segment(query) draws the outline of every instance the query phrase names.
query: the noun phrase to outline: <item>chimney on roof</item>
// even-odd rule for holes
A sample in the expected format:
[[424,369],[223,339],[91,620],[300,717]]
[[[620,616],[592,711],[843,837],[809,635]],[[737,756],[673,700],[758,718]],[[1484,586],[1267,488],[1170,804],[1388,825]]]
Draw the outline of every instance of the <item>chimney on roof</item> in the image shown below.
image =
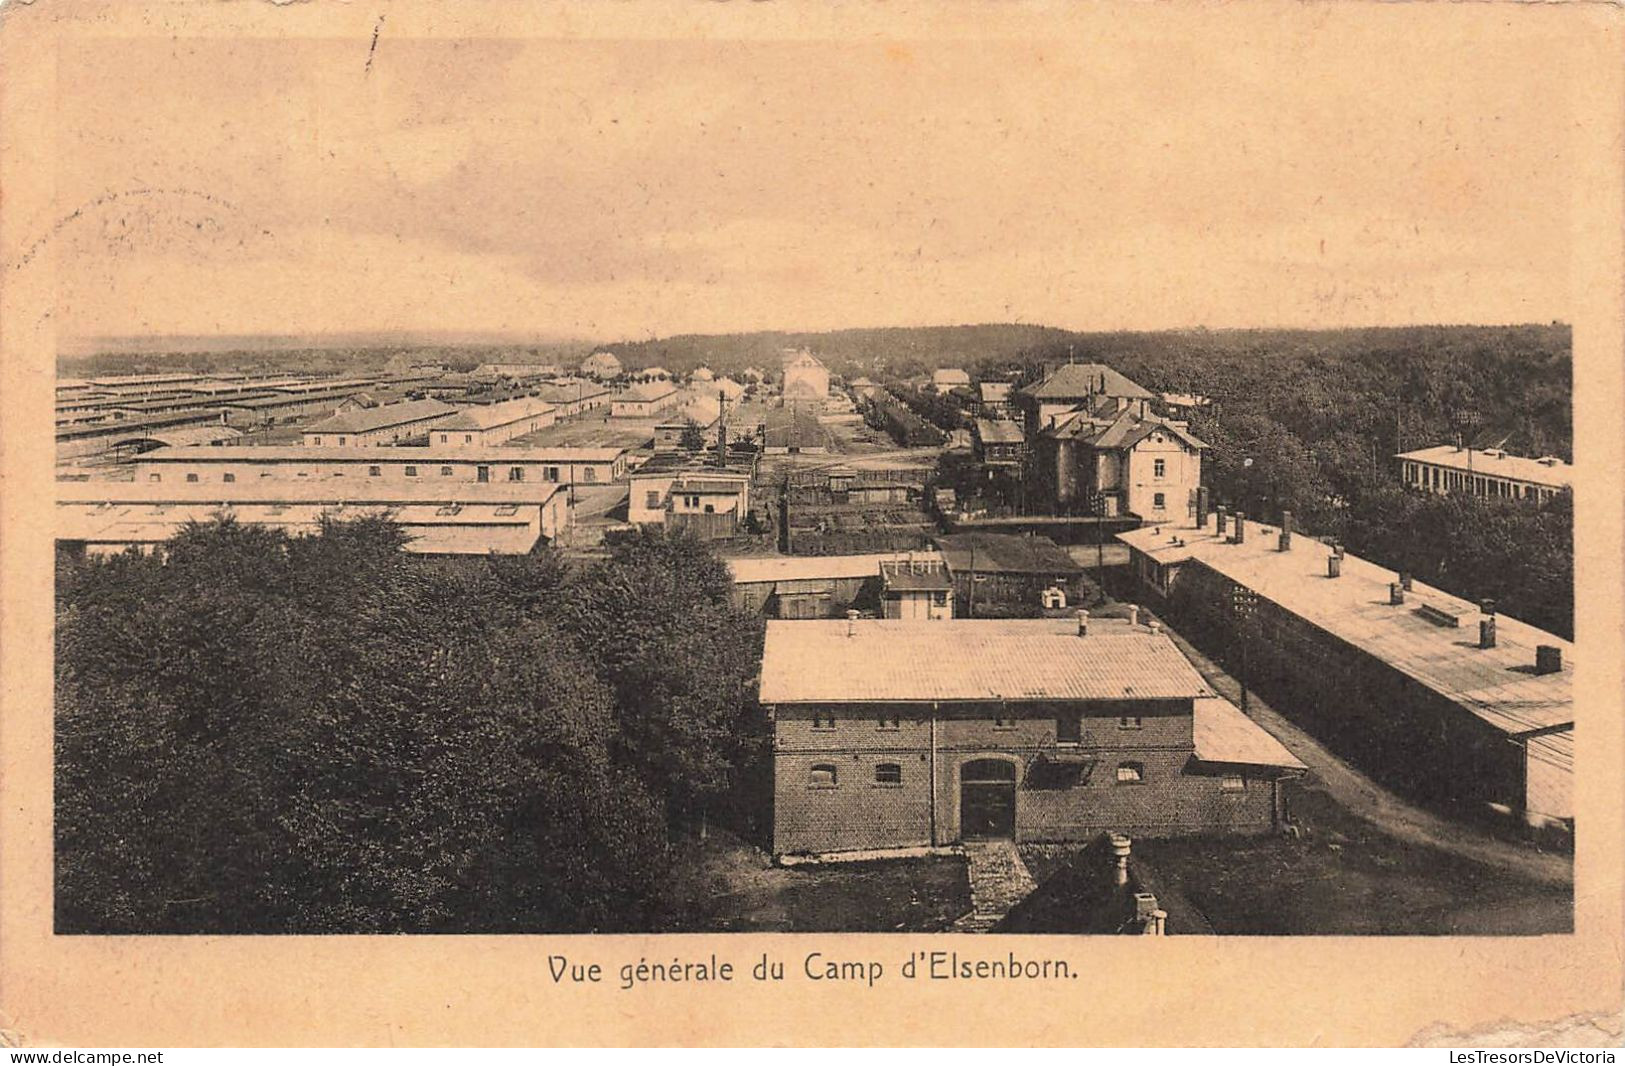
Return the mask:
[[1205,529],[1209,507],[1209,490],[1204,486],[1199,486],[1196,491],[1196,501],[1195,524],[1197,529]]
[[1398,574],[1399,584],[1404,591],[1410,591],[1412,588],[1412,576],[1410,572],[1406,570],[1400,570]]
[[1327,560],[1327,574],[1328,578],[1335,579],[1340,577],[1342,557],[1334,552]]
[[847,637],[852,638],[855,634],[855,622],[858,620],[860,612],[855,609],[849,609],[846,611],[847,623]]
[[1126,835],[1114,832],[1109,834],[1109,841],[1113,858],[1114,874],[1114,881],[1117,886],[1126,886],[1128,882],[1128,870],[1131,851],[1131,839]]
[[1293,518],[1291,510],[1282,511],[1281,527],[1278,539],[1278,550],[1284,552],[1290,550],[1293,527]]
[[1216,508],[1216,533],[1220,538],[1226,535],[1228,523],[1228,517],[1226,508],[1221,505]]
[[1244,512],[1238,511],[1235,514],[1235,530],[1233,542],[1238,545],[1244,543],[1246,530],[1246,516]]
[[1537,645],[1536,654],[1535,673],[1540,674],[1548,674],[1560,672],[1562,668],[1562,653],[1560,647],[1552,645]]
[[1077,612],[1077,635],[1080,637],[1086,636],[1088,631],[1089,611],[1080,608]]
[[1390,599],[1389,601],[1391,605],[1403,605],[1405,601],[1405,590],[1398,581],[1390,583],[1389,587]]
[[1479,622],[1479,648],[1484,649],[1490,649],[1496,647],[1496,605],[1494,599],[1486,599],[1481,602],[1481,611],[1484,617]]
[[1162,628],[1160,622],[1153,618],[1148,624],[1149,631],[1153,634],[1160,634]]
[[1131,626],[1137,626],[1139,623],[1139,605],[1129,605],[1128,610],[1128,620]]

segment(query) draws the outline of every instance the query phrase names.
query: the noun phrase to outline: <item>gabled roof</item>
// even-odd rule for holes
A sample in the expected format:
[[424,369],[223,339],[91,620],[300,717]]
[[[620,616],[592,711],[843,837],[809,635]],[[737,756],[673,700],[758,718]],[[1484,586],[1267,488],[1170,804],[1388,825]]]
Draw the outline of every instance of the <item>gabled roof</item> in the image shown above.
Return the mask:
[[1154,395],[1114,369],[1103,365],[1092,364],[1068,364],[1057,369],[1055,373],[1041,382],[1021,390],[1023,394],[1042,400],[1080,399],[1099,392],[1108,396],[1136,399],[1151,399]]
[[533,397],[522,397],[490,405],[478,405],[466,408],[435,426],[436,430],[483,430],[505,425],[532,416],[552,412],[553,405]]
[[650,402],[664,398],[673,394],[677,391],[673,385],[665,381],[638,383],[612,398],[617,401],[632,402]]
[[455,414],[456,408],[438,399],[423,399],[346,412],[307,427],[304,433],[362,433],[425,420],[439,416]]
[[823,369],[825,365],[808,351],[803,350],[791,353],[786,353],[783,360],[783,369],[787,370],[795,368],[814,368]]
[[1155,433],[1164,431],[1195,451],[1209,447],[1185,429],[1156,417],[1141,417],[1131,410],[1124,409],[1104,418],[1082,410],[1068,413],[1057,418],[1054,425],[1042,431],[1044,436],[1054,439],[1074,440],[1101,449],[1129,449]]
[[759,696],[763,703],[827,703],[1194,699],[1212,692],[1166,634],[1120,620],[1091,620],[1087,636],[1079,636],[1074,619],[926,621],[874,620],[768,621]]
[[1025,436],[1021,426],[1014,422],[1001,420],[977,419],[976,424],[976,434],[983,443],[1025,443]]

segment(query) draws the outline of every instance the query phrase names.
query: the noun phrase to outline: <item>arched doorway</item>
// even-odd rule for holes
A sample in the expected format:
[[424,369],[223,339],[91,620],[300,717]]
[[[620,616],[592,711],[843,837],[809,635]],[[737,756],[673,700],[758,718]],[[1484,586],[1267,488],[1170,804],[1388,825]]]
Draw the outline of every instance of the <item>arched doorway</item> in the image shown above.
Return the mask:
[[981,759],[967,762],[960,769],[960,834],[962,838],[1000,838],[1013,839],[1015,830],[1016,774],[1014,765],[1008,761],[995,759]]

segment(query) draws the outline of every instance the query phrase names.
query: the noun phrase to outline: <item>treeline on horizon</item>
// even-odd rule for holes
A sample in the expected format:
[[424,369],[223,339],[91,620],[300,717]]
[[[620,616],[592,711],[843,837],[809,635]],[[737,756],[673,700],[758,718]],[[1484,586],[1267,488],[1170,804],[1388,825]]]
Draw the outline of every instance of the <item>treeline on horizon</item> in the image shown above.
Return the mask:
[[572,570],[551,552],[447,564],[403,552],[404,534],[386,518],[333,523],[302,537],[222,519],[184,529],[158,554],[59,562],[56,665],[55,921],[57,933],[299,933],[640,931],[668,928],[684,904],[666,895],[673,840],[714,818],[751,832],[746,796],[766,748],[753,688],[762,639],[759,619],[732,607],[728,569],[689,535],[636,534],[601,561]]

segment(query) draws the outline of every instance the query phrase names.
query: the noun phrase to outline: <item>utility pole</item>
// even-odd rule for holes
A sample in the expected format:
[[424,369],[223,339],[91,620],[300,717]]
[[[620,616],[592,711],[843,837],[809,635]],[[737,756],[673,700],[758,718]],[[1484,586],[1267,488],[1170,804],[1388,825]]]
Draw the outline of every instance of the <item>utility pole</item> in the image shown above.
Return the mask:
[[970,545],[969,588],[967,611],[967,618],[974,618],[976,590],[975,543],[973,539]]
[[1103,600],[1105,599],[1104,580],[1103,539],[1104,499],[1097,491],[1095,495],[1093,510],[1096,518],[1095,527],[1095,537],[1097,545],[1097,588]]

